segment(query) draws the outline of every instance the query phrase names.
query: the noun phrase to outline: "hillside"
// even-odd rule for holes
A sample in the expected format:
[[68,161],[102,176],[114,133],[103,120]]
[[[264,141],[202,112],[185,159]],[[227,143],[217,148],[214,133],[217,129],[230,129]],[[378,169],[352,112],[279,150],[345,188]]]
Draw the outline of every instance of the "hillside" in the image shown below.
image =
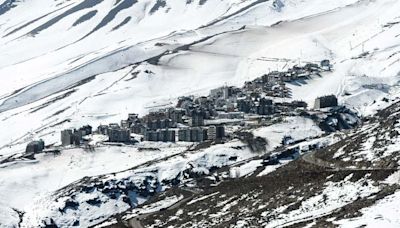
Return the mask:
[[[398,124],[390,124],[398,121],[399,102],[380,112],[361,127],[348,133],[338,142],[326,148],[305,154],[301,159],[289,163],[272,172],[269,166],[259,166],[255,171],[244,177],[203,186],[203,191],[186,196],[187,200],[182,202],[179,206],[173,207],[160,211],[152,211],[146,208],[158,204],[153,202],[137,211],[142,210],[143,215],[135,217],[129,213],[122,218],[134,217],[134,219],[119,223],[122,227],[126,224],[133,224],[138,218],[143,227],[165,227],[171,225],[175,227],[324,227],[398,227],[398,210],[395,206],[399,199],[399,152],[398,143],[385,143],[388,147],[384,154],[378,154],[381,149],[379,137],[393,142],[399,139],[398,134],[394,135],[390,132],[399,132]],[[186,194],[172,189],[170,195],[161,195],[160,199]],[[379,135],[376,140],[371,140],[375,135]],[[382,122],[382,117],[390,119]],[[374,145],[371,149],[365,145]],[[353,148],[358,144],[360,148]],[[388,116],[388,113],[396,113]]]
[[[0,140],[0,227],[39,227],[53,224],[62,227],[79,226],[83,227],[112,225],[156,227],[176,226],[229,227],[341,226],[345,227],[370,226],[398,226],[396,206],[397,197],[399,85],[400,69],[400,2],[393,0],[339,0],[331,1],[309,0],[106,0],[0,0]],[[221,142],[194,143],[190,142],[142,142],[137,134],[131,135],[137,142],[129,144],[111,144],[102,139],[94,146],[63,146],[59,136],[62,130],[90,125],[95,129],[102,124],[120,123],[132,112],[144,117],[151,112],[176,106],[182,97],[211,97],[212,91],[223,86],[253,92],[247,86],[277,72],[281,75],[297,70],[308,74],[298,79],[285,81],[282,86],[288,95],[268,97],[278,110],[274,115],[244,115],[240,124],[235,120],[208,118],[208,125],[225,123],[227,137]],[[315,98],[334,94],[339,100],[339,109],[313,110]],[[51,153],[25,154],[27,143],[42,138]],[[309,106],[302,111],[285,107],[298,101],[303,101]],[[278,164],[265,164],[268,156],[279,156]],[[284,152],[299,147],[297,155],[279,157]],[[255,151],[252,143],[261,143],[265,150]],[[329,70],[324,70],[322,60],[329,60]],[[287,136],[294,142],[288,146],[283,143]]]

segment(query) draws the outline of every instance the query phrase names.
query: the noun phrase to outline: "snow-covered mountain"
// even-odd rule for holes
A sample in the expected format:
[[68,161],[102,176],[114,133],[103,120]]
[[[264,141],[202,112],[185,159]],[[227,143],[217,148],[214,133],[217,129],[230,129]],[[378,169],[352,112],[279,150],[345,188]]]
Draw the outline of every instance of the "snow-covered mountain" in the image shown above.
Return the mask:
[[[284,1],[284,6],[277,9],[271,1],[194,1],[186,3],[181,1],[154,2],[114,1],[62,1],[7,1],[2,4],[1,25],[1,62],[0,74],[2,78],[1,91],[1,127],[19,125],[14,129],[9,129],[9,133],[1,135],[1,154],[11,154],[21,150],[18,145],[32,138],[42,137],[54,143],[59,139],[51,136],[55,129],[87,123],[97,124],[101,122],[120,120],[129,112],[144,113],[153,106],[167,104],[182,94],[206,92],[210,88],[225,84],[239,85],[266,72],[308,61],[318,61],[325,58],[332,59],[336,69],[329,77],[319,79],[302,87],[293,86],[294,97],[305,100],[311,104],[316,96],[332,93],[345,96],[342,102],[347,103],[364,113],[370,113],[370,105],[390,93],[396,93],[398,67],[396,63],[397,43],[397,3],[393,1],[381,1],[377,2],[346,0],[324,3],[314,0],[304,1]],[[128,17],[133,18],[122,26],[118,26]],[[91,12],[98,12],[92,17],[84,16]]]
[[[0,160],[21,155],[30,140],[42,138],[49,144],[59,145],[61,129],[89,124],[95,127],[102,123],[118,122],[130,113],[146,114],[151,109],[172,106],[180,95],[207,95],[209,90],[224,85],[242,86],[246,82],[274,70],[282,71],[296,65],[330,59],[334,70],[301,84],[288,84],[293,96],[283,100],[303,100],[312,106],[317,96],[337,94],[340,103],[356,111],[363,116],[371,115],[395,102],[399,95],[400,65],[400,2],[395,0],[269,0],[29,0],[0,0]],[[151,188],[156,189],[162,181],[172,181],[177,175],[187,172],[188,164],[208,170],[211,166],[224,167],[235,162],[216,159],[219,152],[236,158],[241,162],[255,156],[247,151],[239,153],[231,148],[243,145],[238,142],[232,142],[231,147],[205,149],[192,157],[186,154],[190,145],[156,145],[162,152],[148,151],[144,153],[137,148],[126,147],[118,148],[108,146],[100,149],[93,155],[80,149],[66,150],[59,156],[39,155],[35,160],[0,164],[0,227],[22,226],[29,227],[43,225],[43,219],[70,226],[79,217],[82,226],[96,225],[114,215],[127,211],[126,203],[109,201],[95,213],[85,213],[83,206],[76,215],[57,211],[64,202],[86,202],[92,198],[103,199],[101,193],[95,196],[81,195],[71,201],[71,191],[87,182],[92,184],[104,177],[114,184],[129,180],[140,186],[142,178],[153,177]],[[322,136],[318,129],[306,120],[299,128],[314,129],[304,138]],[[276,130],[267,130],[258,134],[274,137]],[[167,161],[158,167],[151,162],[164,157]],[[120,173],[121,177],[109,177],[109,173]],[[172,163],[178,168],[168,173]],[[326,144],[333,144],[338,139],[330,139]],[[148,172],[152,175],[137,175]],[[129,191],[120,191],[129,196]],[[204,167],[205,162],[213,165]],[[277,133],[279,139],[283,136]]]

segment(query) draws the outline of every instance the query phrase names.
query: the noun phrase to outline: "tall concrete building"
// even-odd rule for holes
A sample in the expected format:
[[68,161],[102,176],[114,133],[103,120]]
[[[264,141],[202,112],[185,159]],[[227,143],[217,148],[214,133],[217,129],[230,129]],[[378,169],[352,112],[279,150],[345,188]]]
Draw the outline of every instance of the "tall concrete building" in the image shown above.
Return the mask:
[[191,126],[193,127],[204,126],[204,113],[202,111],[196,110],[192,112]]
[[75,130],[70,129],[66,129],[61,132],[61,138],[62,146],[76,145],[80,145],[81,137],[79,133]]
[[336,96],[334,95],[331,95],[327,96],[319,97],[315,100],[314,109],[318,109],[332,107],[338,106],[338,101]]

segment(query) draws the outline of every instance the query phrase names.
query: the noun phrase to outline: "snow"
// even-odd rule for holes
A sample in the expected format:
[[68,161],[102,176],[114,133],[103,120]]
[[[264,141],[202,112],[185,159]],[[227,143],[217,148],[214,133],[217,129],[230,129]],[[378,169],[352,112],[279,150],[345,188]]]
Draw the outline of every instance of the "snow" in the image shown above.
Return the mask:
[[255,171],[256,171],[258,167],[262,166],[262,160],[252,160],[248,162],[247,162],[244,164],[239,166],[231,167],[229,171],[229,174],[230,178],[238,178],[250,175]]
[[242,165],[239,167],[240,177],[246,176],[251,174],[255,171],[256,171],[258,167],[262,166],[262,160],[252,160],[252,161],[245,163],[247,164]]
[[[283,70],[291,66],[308,62],[318,62],[323,59],[331,60],[334,70],[300,83],[287,84],[292,91],[292,98],[283,100],[303,100],[312,105],[316,97],[331,94],[339,95],[339,102],[353,108],[363,115],[370,115],[391,103],[381,101],[385,97],[390,99],[399,97],[399,25],[385,26],[398,20],[399,1],[391,0],[370,1],[364,0],[343,0],[331,1],[309,0],[282,0],[273,5],[273,1],[235,0],[207,1],[201,6],[197,0],[189,4],[177,0],[167,1],[167,7],[149,13],[156,0],[140,1],[110,17],[114,8],[120,7],[129,1],[102,1],[88,8],[84,7],[68,15],[63,15],[84,1],[64,1],[43,0],[15,2],[15,7],[0,15],[0,129],[6,129],[0,136],[0,158],[22,153],[29,141],[41,138],[48,144],[59,144],[59,133],[62,129],[90,124],[95,127],[102,123],[118,122],[132,112],[144,114],[154,107],[173,105],[179,96],[193,94],[207,94],[209,90],[225,84],[241,86],[244,81],[253,79],[272,70]],[[77,149],[63,151],[60,156],[38,155],[36,161],[7,164],[0,169],[0,220],[13,225],[17,224],[17,216],[10,206],[23,210],[29,205],[23,205],[34,196],[46,195],[85,176],[94,176],[105,173],[121,171],[158,158],[183,151],[183,147],[175,148],[162,148],[160,152],[139,152],[129,147],[118,148],[110,147],[99,148],[93,154]],[[211,150],[166,161],[151,168],[158,170],[157,177],[163,179],[175,178],[181,169],[194,163],[194,171],[207,173],[211,163],[220,166],[232,164],[224,154],[238,155],[241,160],[255,156],[249,152],[234,151],[229,145],[215,146]],[[307,139],[322,135],[321,130],[308,119],[295,117],[286,119],[284,123],[256,130],[254,134],[269,139],[271,150],[280,144],[282,137],[289,134],[296,140]],[[98,10],[95,16],[73,27],[78,18],[93,10]],[[247,164],[240,167],[240,173],[252,172],[255,168]],[[163,53],[158,63],[142,62]],[[132,17],[128,23],[118,29],[112,30],[128,17]],[[385,156],[395,151],[396,143],[388,147]],[[39,27],[55,20],[50,27],[39,31]],[[174,49],[197,41],[201,41],[186,48]],[[94,136],[94,142],[105,140]],[[84,79],[91,79],[82,84],[76,85]],[[106,23],[101,22],[108,18],[112,19]],[[129,172],[123,175],[133,175]]]
[[[321,217],[358,199],[358,197],[367,197],[379,191],[379,187],[373,186],[372,181],[368,180],[367,176],[355,182],[350,181],[352,174],[351,174],[342,181],[338,182],[327,182],[324,187],[323,191],[321,193],[303,201],[298,209],[292,210],[286,214],[285,213],[281,213],[279,208],[272,211],[263,212],[263,216],[275,216],[277,217],[273,220],[264,224],[267,227],[287,226],[289,225],[298,223],[302,221],[311,221],[315,218]],[[362,184],[365,182],[369,183],[366,185]]]
[[219,192],[216,192],[214,193],[200,197],[194,199],[187,203],[187,205],[190,205],[200,201],[202,201],[206,199],[219,194]]
[[159,151],[138,151],[137,147],[121,147],[105,146],[95,148],[95,151],[86,151],[82,149],[70,149],[61,151],[61,155],[41,154],[36,156],[36,162],[30,163],[16,163],[4,168],[0,169],[0,202],[10,207],[23,211],[31,205],[31,199],[37,197],[43,196],[65,186],[86,176],[91,176],[119,172],[150,161],[159,159],[183,152],[188,147],[176,145],[171,147],[166,146]]
[[289,160],[284,160],[278,161],[281,163],[276,165],[271,165],[265,166],[265,168],[257,175],[258,177],[267,175],[268,174],[273,172],[278,169],[278,168],[283,166],[287,164],[292,161],[292,160],[287,159]]
[[392,174],[383,181],[383,183],[390,184],[390,185],[399,184],[400,182],[400,171],[398,171]]
[[258,174],[257,176],[263,176],[273,172],[278,168],[282,166],[280,164],[278,165],[270,165],[265,167],[263,171]]
[[[183,177],[182,173],[186,170],[190,168],[192,172],[197,172],[201,174],[209,174],[211,168],[216,167],[220,167],[232,165],[237,162],[244,161],[257,156],[257,154],[252,153],[247,149],[242,150],[232,149],[244,145],[239,141],[233,141],[223,144],[214,145],[209,148],[194,152],[181,153],[162,160],[160,156],[161,151],[152,152],[157,158],[145,157],[153,160],[148,164],[144,164],[134,169],[123,170],[122,167],[115,165],[111,167],[120,167],[121,172],[116,172],[102,177],[102,181],[120,181],[134,184],[139,187],[144,181],[150,177],[158,183],[164,183],[176,179],[181,180]],[[34,200],[32,204],[24,205],[18,205],[26,211],[23,222],[27,226],[37,226],[43,219],[50,218],[56,218],[56,222],[65,226],[70,226],[78,219],[83,219],[85,225],[89,226],[94,225],[103,221],[114,214],[122,212],[128,209],[129,205],[122,201],[120,197],[116,199],[110,199],[104,193],[96,191],[91,193],[84,193],[77,192],[78,197],[73,198],[80,204],[76,210],[68,210],[68,215],[60,214],[59,208],[63,208],[65,201],[70,198],[57,195],[52,195],[50,191],[36,196],[30,195]],[[91,209],[87,211],[88,204],[86,200],[90,198],[97,198],[108,203],[97,205],[95,214],[90,214]],[[147,200],[142,199],[135,193],[132,197],[138,206]],[[163,153],[168,153],[170,147],[166,146],[160,150],[167,150]],[[130,163],[128,158],[123,161],[115,161],[124,164],[124,162]],[[160,186],[161,191],[165,190],[169,186]],[[79,175],[85,175],[84,170],[80,170]],[[179,152],[172,147],[170,151]],[[237,157],[236,161],[231,159],[231,157]],[[93,166],[103,170],[103,167]],[[133,160],[130,165],[134,165]],[[7,189],[12,189],[9,185]],[[71,182],[71,180],[65,182]]]
[[383,227],[394,228],[399,226],[400,222],[399,215],[400,211],[398,205],[400,198],[400,192],[397,192],[392,195],[390,195],[380,200],[372,206],[367,208],[361,209],[362,215],[359,217],[348,219],[344,219],[339,221],[335,221],[334,224],[338,225],[345,228],[349,227]]
[[254,131],[254,135],[257,136],[262,137],[267,139],[269,144],[268,145],[271,150],[281,145],[284,136],[292,136],[293,140],[298,141],[306,139],[311,139],[317,136],[321,136],[323,133],[321,129],[315,124],[315,122],[310,119],[302,117],[287,117],[280,123],[274,124],[270,126],[260,128]]
[[[393,136],[391,134],[398,132],[399,128],[398,124],[394,124],[393,129],[387,129],[371,122],[370,124],[365,124],[365,126],[357,133],[366,135],[358,148],[348,154],[354,158],[352,159],[358,161],[365,160],[370,161],[376,163],[383,159],[393,156],[397,155],[400,142],[399,137]],[[342,158],[345,159],[350,159],[348,158]],[[336,153],[338,154],[340,151]]]
[[3,227],[14,227],[21,221],[17,212],[11,208],[7,206],[2,206],[4,205],[0,204],[0,222],[1,220],[0,226]]
[[[78,12],[64,17],[55,24],[32,37],[24,35],[33,29],[55,17],[54,15],[50,15],[9,36],[2,37],[1,51],[7,50],[7,58],[2,59],[2,68],[4,69],[0,75],[19,72],[19,75],[8,81],[3,94],[23,86],[31,84],[32,80],[37,82],[42,80],[55,72],[64,71],[79,66],[77,62],[69,64],[72,60],[79,59],[83,56],[89,55],[83,63],[91,62],[90,60],[105,56],[114,51],[143,41],[164,36],[175,31],[193,29],[227,12],[234,5],[241,6],[240,2],[228,1],[214,2],[210,1],[203,7],[198,7],[194,4],[187,5],[180,1],[169,1],[170,12],[166,13],[157,12],[151,15],[142,10],[149,5],[153,4],[157,1],[149,0],[132,5],[130,10],[121,10],[110,24],[82,40],[78,40],[96,26],[114,8],[113,1],[103,1],[87,10],[98,10],[97,15],[90,20],[75,27],[70,26],[84,13]],[[14,26],[20,20],[28,21],[38,17],[40,13],[44,14],[60,8],[64,5],[55,4],[54,1],[47,0],[38,2],[23,2],[0,18],[0,22],[7,22],[8,27]],[[120,29],[112,32],[108,31],[129,15],[134,15],[134,19]],[[29,53],[24,52],[27,46],[35,47],[37,51]],[[76,2],[71,4],[60,12],[65,12],[80,3]],[[214,9],[211,14],[208,10],[209,6]],[[62,31],[64,36],[57,36]],[[1,34],[7,34],[4,30]],[[197,18],[196,15],[203,15]],[[62,14],[57,12],[58,16]]]
[[89,141],[89,145],[91,145],[95,146],[100,144],[101,143],[108,141],[108,136],[103,135],[99,134],[95,134],[87,136],[86,136],[83,138]]
[[63,212],[63,216],[56,217],[54,216],[50,217],[46,212],[50,209],[63,208],[65,204],[61,201],[52,202],[53,200],[50,196],[49,198],[45,197],[41,198],[34,202],[42,208],[39,209],[32,205],[32,208],[28,208],[27,207],[28,211],[22,222],[21,227],[37,227],[42,226],[42,220],[48,220],[49,218],[53,218],[57,224],[62,224],[61,226],[69,227],[73,226],[73,222],[78,220],[80,226],[84,227],[88,227],[99,222],[112,215],[117,213],[121,213],[129,209],[130,207],[120,199],[116,200],[109,200],[104,194],[100,194],[96,192],[88,194],[80,194],[78,199],[77,199],[79,203],[87,199],[82,199],[83,197],[87,197],[98,198],[102,201],[101,205],[93,207],[88,204],[80,203],[78,213],[76,210],[68,209]]
[[338,149],[335,153],[333,157],[333,159],[339,158],[341,156],[345,155],[345,152],[343,147],[342,147]]
[[[70,30],[62,42],[53,30],[58,30],[75,21],[74,15],[59,21],[58,27],[51,27],[35,36],[13,40],[9,37],[3,38],[10,42],[0,48],[12,56],[1,61],[6,67],[0,68],[0,75],[14,75],[2,83],[2,103],[13,90],[26,86],[24,90],[11,96],[2,108],[15,106],[15,101],[20,106],[65,87],[76,81],[98,74],[96,78],[86,84],[79,86],[73,94],[34,113],[30,109],[45,103],[54,95],[33,103],[0,114],[0,127],[15,125],[21,126],[6,134],[1,134],[0,154],[14,154],[22,151],[29,139],[42,137],[51,143],[58,141],[57,134],[49,126],[67,119],[72,121],[58,125],[59,129],[90,123],[96,125],[125,118],[129,112],[145,113],[156,104],[172,105],[178,96],[190,94],[206,94],[211,89],[225,84],[240,85],[271,70],[286,68],[299,62],[315,62],[327,58],[334,64],[334,71],[312,79],[303,85],[290,85],[294,99],[304,100],[313,105],[315,97],[333,93],[341,96],[340,102],[355,108],[363,114],[368,114],[385,106],[380,100],[385,96],[396,96],[397,73],[400,69],[386,61],[395,61],[397,49],[395,37],[398,26],[383,29],[382,25],[394,20],[395,10],[398,3],[388,0],[368,3],[346,0],[324,3],[314,0],[301,1],[285,1],[280,13],[273,9],[272,2],[259,3],[235,15],[212,25],[196,29],[200,24],[204,25],[222,15],[228,15],[255,1],[221,1],[217,3],[209,1],[199,9],[193,5],[184,6],[178,1],[169,1],[171,10],[167,13],[160,11],[133,22],[138,29],[127,30],[127,25],[105,36],[101,29],[81,41],[61,49],[56,49],[70,41],[71,34],[80,34],[91,29],[113,6],[110,2],[103,2],[93,8],[101,11],[98,16]],[[22,3],[1,18],[11,24],[7,19],[18,13],[20,20],[26,20],[41,13],[28,11],[32,7],[48,12],[62,6],[43,3]],[[160,59],[160,65],[140,63],[132,68],[128,65],[182,45],[219,33],[209,40],[193,45],[190,49],[165,56]],[[387,93],[377,89],[367,89],[363,86],[377,83],[392,87]],[[46,47],[39,53],[26,51],[26,47],[45,43]],[[125,10],[120,12],[110,26],[127,16],[129,11]],[[171,26],[165,26],[166,18],[186,22]],[[153,34],[155,24],[163,28],[164,34]],[[372,53],[366,58],[352,59],[364,51]],[[355,45],[349,50],[349,41],[356,44],[358,40],[365,40],[365,45]],[[14,54],[21,51],[39,56],[27,60],[28,55]],[[35,22],[19,34],[23,34],[41,23]],[[128,80],[134,71],[142,71],[135,79]],[[63,112],[53,116],[48,115],[55,109]],[[144,5],[138,3],[132,6],[135,11]],[[244,25],[249,25],[245,30],[234,31]],[[208,7],[215,7],[214,14],[207,11]],[[154,75],[143,73],[144,69],[152,71]],[[196,16],[205,12],[208,18]],[[165,43],[165,46],[155,46],[156,43]],[[268,27],[280,21],[285,21],[278,25]],[[173,26],[181,26],[186,29],[177,29]],[[177,17],[176,12],[186,12]],[[191,20],[181,20],[190,15]],[[347,18],[339,22],[335,18]],[[385,10],[382,16],[379,10]],[[373,19],[379,17],[379,23]],[[207,68],[203,63],[207,60]],[[344,92],[352,94],[344,96]],[[132,37],[125,35],[133,33]]]
[[363,143],[362,147],[363,145],[362,151],[356,154],[359,155],[364,156],[365,158],[369,160],[373,160],[375,156],[373,152],[373,143],[375,142],[376,138],[376,137],[372,136],[374,137],[370,137]]

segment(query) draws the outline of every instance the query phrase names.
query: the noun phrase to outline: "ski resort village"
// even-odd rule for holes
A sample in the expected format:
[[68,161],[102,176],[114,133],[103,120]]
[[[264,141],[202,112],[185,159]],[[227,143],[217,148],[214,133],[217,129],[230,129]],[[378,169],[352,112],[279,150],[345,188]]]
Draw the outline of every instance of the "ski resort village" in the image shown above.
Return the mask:
[[[359,125],[361,121],[355,113],[343,106],[338,106],[338,101],[335,95],[330,95],[316,98],[314,107],[310,109],[305,101],[279,102],[273,102],[274,97],[284,98],[291,97],[290,89],[286,88],[285,83],[295,83],[301,80],[309,80],[311,76],[318,76],[332,69],[329,60],[322,60],[320,65],[309,63],[302,67],[295,66],[286,72],[271,72],[250,82],[245,82],[245,86],[238,88],[231,86],[225,86],[211,90],[209,95],[199,97],[189,96],[179,97],[176,106],[153,111],[141,118],[136,114],[129,114],[128,118],[117,123],[113,123],[98,126],[95,132],[90,124],[76,129],[66,129],[61,131],[61,145],[44,147],[44,140],[30,142],[26,148],[26,153],[22,156],[33,158],[35,153],[44,152],[60,153],[60,149],[73,146],[94,150],[96,146],[100,146],[105,144],[112,145],[116,143],[131,144],[148,141],[155,142],[191,142],[204,143],[201,145],[212,145],[209,143],[223,143],[236,138],[242,139],[242,132],[283,122],[285,117],[296,117],[307,119],[328,133],[353,128]],[[296,143],[289,131],[282,139],[283,145]]]
[[74,0],[0,0],[0,228],[73,227],[111,228],[218,227],[241,228],[254,227],[400,227],[400,50],[400,0]]

